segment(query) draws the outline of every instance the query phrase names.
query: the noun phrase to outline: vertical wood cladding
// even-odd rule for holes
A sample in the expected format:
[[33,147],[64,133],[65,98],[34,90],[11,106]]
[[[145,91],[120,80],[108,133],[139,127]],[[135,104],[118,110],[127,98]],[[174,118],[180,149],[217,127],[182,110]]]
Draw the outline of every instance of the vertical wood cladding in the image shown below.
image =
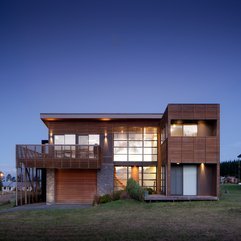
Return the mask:
[[218,104],[169,104],[166,111],[168,125],[168,129],[170,129],[171,120],[189,120],[206,121],[204,120],[216,121],[215,129],[215,133],[211,133],[210,136],[206,136],[203,134],[208,133],[209,129],[207,128],[205,131],[204,123],[199,124],[199,129],[202,131],[201,136],[191,137],[171,137],[169,132],[168,141],[168,160],[171,162],[199,163],[203,162],[208,163],[219,163],[220,149],[220,119],[220,108]]
[[[169,104],[164,113],[161,126],[167,128],[167,140],[162,145],[162,157],[164,161],[165,151],[167,149],[167,171],[168,169],[167,178],[167,195],[170,195],[171,191],[171,182],[170,171],[171,163],[185,163],[189,164],[194,163],[200,163],[213,164],[212,166],[207,166],[205,175],[199,173],[199,180],[200,178],[199,187],[200,191],[199,195],[219,195],[219,172],[220,150],[220,106],[217,104]],[[194,137],[190,136],[186,137],[187,136],[175,137],[170,135],[171,120],[192,121],[197,121],[199,134]],[[212,183],[210,188],[208,183]],[[206,177],[209,181],[205,180]]]

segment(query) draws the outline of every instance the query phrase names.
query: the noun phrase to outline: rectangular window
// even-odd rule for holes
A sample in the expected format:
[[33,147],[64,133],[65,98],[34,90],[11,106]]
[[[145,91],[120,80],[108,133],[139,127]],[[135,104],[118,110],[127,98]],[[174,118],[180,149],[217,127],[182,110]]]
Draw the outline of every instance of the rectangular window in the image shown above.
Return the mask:
[[100,138],[98,134],[91,135],[85,134],[87,135],[79,135],[78,138],[78,144],[81,145],[99,145],[100,143]]
[[127,141],[114,141],[114,146],[117,147],[127,147]]
[[96,135],[89,135],[89,145],[100,145],[100,140],[99,135],[95,134]]
[[183,135],[182,124],[172,124],[171,127],[171,136],[182,136]]
[[78,144],[81,145],[88,145],[89,141],[88,135],[82,135],[78,137]]
[[115,147],[114,150],[114,155],[119,155],[126,154],[127,156],[127,148]]
[[197,125],[195,124],[184,124],[183,127],[183,135],[186,136],[197,136]]
[[127,161],[127,155],[119,155],[115,154],[114,157],[114,161]]
[[114,140],[127,140],[127,134],[121,133],[115,133],[114,136]]

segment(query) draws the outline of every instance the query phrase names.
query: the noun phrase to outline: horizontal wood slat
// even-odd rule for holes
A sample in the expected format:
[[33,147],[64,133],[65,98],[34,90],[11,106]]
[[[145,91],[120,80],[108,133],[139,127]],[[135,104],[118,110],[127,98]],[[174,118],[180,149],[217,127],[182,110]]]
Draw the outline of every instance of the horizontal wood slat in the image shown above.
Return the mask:
[[55,183],[56,187],[55,191],[56,199],[56,203],[70,203],[91,204],[93,201],[94,197],[96,194],[96,188],[97,178],[96,171],[92,170],[68,170],[63,169],[59,170],[56,170],[56,181]]

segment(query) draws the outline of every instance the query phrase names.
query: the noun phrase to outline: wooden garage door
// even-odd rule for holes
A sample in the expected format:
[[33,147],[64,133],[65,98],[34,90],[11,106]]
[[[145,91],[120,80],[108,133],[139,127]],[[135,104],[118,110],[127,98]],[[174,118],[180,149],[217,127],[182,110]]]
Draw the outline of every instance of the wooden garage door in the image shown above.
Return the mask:
[[91,204],[96,193],[96,183],[97,179],[95,170],[66,170],[60,169],[62,170],[56,170],[56,181],[55,183],[56,187],[55,191],[56,203],[72,203]]

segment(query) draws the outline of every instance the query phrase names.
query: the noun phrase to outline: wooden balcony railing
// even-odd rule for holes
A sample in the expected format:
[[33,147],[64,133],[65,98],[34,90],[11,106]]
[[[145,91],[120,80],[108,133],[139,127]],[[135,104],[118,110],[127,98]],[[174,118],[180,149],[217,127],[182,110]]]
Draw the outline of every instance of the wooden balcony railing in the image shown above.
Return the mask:
[[46,144],[44,145],[16,145],[16,167],[21,167],[23,163],[25,167],[45,168],[74,169],[100,169],[101,163],[100,146],[96,145],[54,145]]

